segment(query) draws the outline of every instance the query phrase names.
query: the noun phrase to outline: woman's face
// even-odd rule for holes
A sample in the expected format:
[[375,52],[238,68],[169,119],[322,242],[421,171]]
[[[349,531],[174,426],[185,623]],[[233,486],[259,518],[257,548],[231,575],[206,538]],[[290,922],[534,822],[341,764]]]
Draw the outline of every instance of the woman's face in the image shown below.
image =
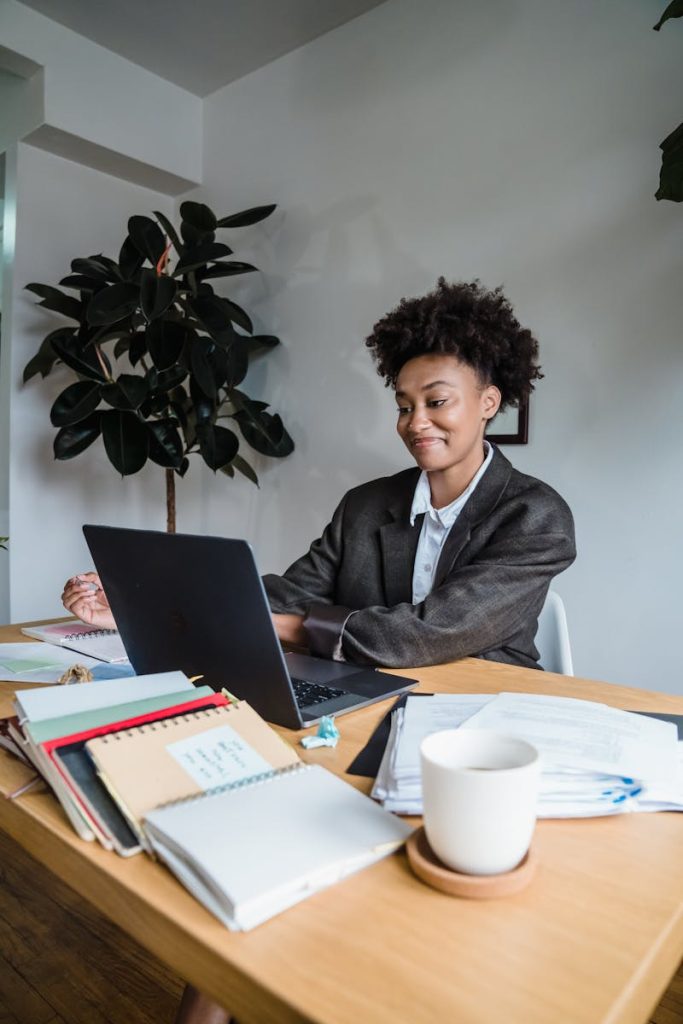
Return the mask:
[[501,397],[499,389],[493,385],[483,387],[476,372],[453,355],[431,354],[413,358],[402,367],[396,382],[396,399],[398,407],[397,431],[420,468],[428,472],[442,471],[461,466],[465,469],[469,460],[480,459],[482,441],[487,422],[497,413]]

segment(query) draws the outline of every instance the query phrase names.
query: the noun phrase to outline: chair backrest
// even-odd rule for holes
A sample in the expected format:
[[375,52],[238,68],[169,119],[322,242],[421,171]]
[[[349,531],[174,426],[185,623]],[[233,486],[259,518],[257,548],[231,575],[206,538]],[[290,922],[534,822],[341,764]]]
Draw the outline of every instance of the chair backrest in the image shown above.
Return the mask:
[[573,666],[566,614],[563,601],[555,591],[549,590],[545,603],[539,616],[537,633],[535,639],[535,643],[540,655],[540,662],[544,670],[573,676]]

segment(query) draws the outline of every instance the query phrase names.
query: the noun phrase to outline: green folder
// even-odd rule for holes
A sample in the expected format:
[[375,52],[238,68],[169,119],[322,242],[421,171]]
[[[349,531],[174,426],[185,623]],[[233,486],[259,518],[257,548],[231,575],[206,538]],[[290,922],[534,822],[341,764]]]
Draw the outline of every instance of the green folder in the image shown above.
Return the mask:
[[130,719],[201,698],[213,695],[215,691],[209,685],[202,685],[170,694],[159,695],[131,702],[30,723],[26,722],[23,727],[24,731],[36,745],[50,740],[69,736],[113,723]]

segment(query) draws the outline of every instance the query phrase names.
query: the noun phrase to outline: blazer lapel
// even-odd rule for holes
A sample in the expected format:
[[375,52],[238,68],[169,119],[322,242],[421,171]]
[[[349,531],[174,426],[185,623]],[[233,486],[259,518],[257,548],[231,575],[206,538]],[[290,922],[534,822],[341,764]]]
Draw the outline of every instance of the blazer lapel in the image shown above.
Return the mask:
[[419,471],[409,475],[404,492],[391,502],[387,508],[387,513],[390,521],[381,526],[379,530],[382,559],[382,572],[387,606],[391,607],[400,603],[412,603],[412,579],[414,562],[423,519],[422,515],[417,517],[413,527],[410,523],[410,511]]
[[470,539],[472,528],[489,516],[501,499],[509,481],[512,470],[511,463],[494,447],[494,454],[490,465],[458,517],[447,538],[440,556],[434,580],[434,588],[440,585],[448,575],[463,549]]

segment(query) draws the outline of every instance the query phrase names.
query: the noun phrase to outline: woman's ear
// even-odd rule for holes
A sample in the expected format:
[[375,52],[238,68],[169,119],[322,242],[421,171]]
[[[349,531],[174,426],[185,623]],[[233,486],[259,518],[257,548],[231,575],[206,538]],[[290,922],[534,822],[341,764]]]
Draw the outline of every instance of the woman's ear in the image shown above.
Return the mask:
[[502,395],[498,387],[494,385],[488,385],[482,393],[482,403],[485,420],[490,420],[495,416],[499,409],[501,402]]

